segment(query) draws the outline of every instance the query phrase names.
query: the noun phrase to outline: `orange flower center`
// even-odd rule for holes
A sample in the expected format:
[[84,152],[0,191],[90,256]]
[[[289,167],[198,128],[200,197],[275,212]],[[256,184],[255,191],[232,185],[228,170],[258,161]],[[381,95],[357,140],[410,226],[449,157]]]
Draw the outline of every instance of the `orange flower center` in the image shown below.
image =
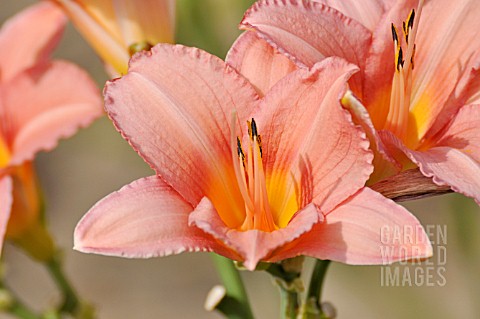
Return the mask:
[[1,135],[0,137],[0,169],[3,169],[7,167],[10,160],[11,155],[8,147]]
[[387,117],[382,129],[390,131],[403,141],[407,146],[413,148],[418,144],[418,136],[413,117],[410,111],[412,92],[412,74],[414,67],[414,59],[416,46],[415,43],[418,27],[419,16],[421,12],[423,1],[420,1],[417,17],[414,8],[411,12],[406,21],[403,22],[403,42],[399,35],[397,29],[392,22],[392,35],[394,44],[395,56],[395,71],[392,82],[390,101],[390,105]]

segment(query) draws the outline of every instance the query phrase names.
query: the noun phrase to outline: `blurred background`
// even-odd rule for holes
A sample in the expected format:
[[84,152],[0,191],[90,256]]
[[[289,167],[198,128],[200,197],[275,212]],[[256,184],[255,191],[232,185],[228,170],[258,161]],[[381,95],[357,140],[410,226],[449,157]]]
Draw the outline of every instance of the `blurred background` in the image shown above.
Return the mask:
[[[154,174],[120,136],[106,118],[102,118],[70,139],[62,141],[53,152],[39,154],[36,164],[47,202],[47,216],[51,231],[60,246],[64,247],[66,271],[80,295],[95,304],[100,319],[127,318],[153,319],[158,318],[222,318],[203,310],[204,298],[211,287],[219,282],[209,254],[199,253],[144,260],[134,260],[83,254],[72,250],[74,227],[82,216],[95,202],[133,180]],[[447,230],[447,242],[439,243],[446,248],[445,285],[438,285],[438,258],[434,257],[432,277],[420,283],[421,274],[407,280],[401,275],[399,285],[385,286],[382,276],[386,270],[379,266],[350,266],[334,263],[330,266],[324,289],[324,299],[332,302],[337,309],[339,318],[437,318],[480,318],[480,270],[480,208],[471,200],[455,194],[445,196],[406,203],[407,208],[417,216],[424,225],[438,225]],[[177,42],[202,48],[223,58],[239,32],[237,26],[252,0],[178,0]],[[6,280],[13,289],[32,308],[41,312],[56,303],[60,297],[44,268],[36,264],[14,247],[7,244],[3,254]],[[54,57],[73,61],[87,70],[102,88],[107,78],[100,60],[70,25]],[[257,318],[279,318],[279,295],[269,276],[260,272],[243,272],[243,276]],[[4,1],[0,3],[0,22],[36,1],[28,0]],[[401,272],[407,271],[413,276],[412,265],[397,265]],[[307,260],[305,275],[309,275],[313,260]],[[0,318],[11,318],[1,313]]]

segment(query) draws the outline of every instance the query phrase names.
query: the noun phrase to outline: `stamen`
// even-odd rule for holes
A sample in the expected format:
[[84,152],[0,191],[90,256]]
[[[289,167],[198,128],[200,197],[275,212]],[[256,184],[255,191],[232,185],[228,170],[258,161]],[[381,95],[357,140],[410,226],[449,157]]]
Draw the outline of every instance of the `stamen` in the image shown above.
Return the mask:
[[421,14],[423,7],[424,0],[420,0],[418,5],[417,12],[413,8],[407,20],[409,39],[411,43],[407,47],[405,58],[405,69],[409,69],[412,64],[413,66],[412,60],[413,62],[413,57],[416,46],[415,45],[415,41],[417,33]]
[[397,71],[400,71],[400,68],[403,68],[404,64],[403,55],[403,51],[401,47],[400,47],[397,54],[397,61],[396,63],[397,67]]
[[389,111],[383,129],[389,130],[402,140],[407,137],[408,122],[410,107],[412,88],[412,71],[414,67],[414,57],[416,49],[415,40],[418,28],[419,18],[423,5],[424,0],[419,0],[418,13],[413,8],[409,15],[402,25],[404,36],[404,43],[402,44],[399,39],[397,30],[393,22],[391,27],[395,53],[395,65],[396,71],[393,76]]
[[251,126],[251,134],[252,134],[251,138],[253,139],[257,137],[258,135],[258,133],[256,123],[254,119],[252,117]]
[[[247,191],[246,184],[245,171],[244,173],[243,165],[240,165],[240,161],[234,158],[237,157],[242,160],[238,154],[238,143],[237,146],[237,151],[236,153],[234,147],[232,147],[232,157],[235,175],[237,180],[237,182],[239,189],[247,208],[247,212],[249,211],[253,211],[253,203]],[[236,119],[236,112],[232,112],[231,127],[231,139],[232,145],[235,145],[236,135],[235,137]],[[241,150],[241,144],[240,148],[242,155],[244,150]]]
[[412,9],[412,10],[407,20],[408,21],[408,25],[407,23],[409,29],[411,28],[413,29],[415,14],[415,9]]
[[[263,165],[261,162],[260,148],[257,140],[254,134],[253,148],[254,152],[253,156],[254,158],[254,164],[255,196],[256,201],[255,202],[254,225],[255,229],[260,229],[268,231],[272,231],[276,229],[270,210],[266,189],[264,172],[263,171]],[[257,136],[256,127],[254,124],[255,123],[252,118],[252,130],[255,126],[255,132]]]
[[414,44],[413,49],[412,55],[410,59],[411,64],[411,68],[413,71],[414,67],[414,58],[416,50],[416,44]]
[[391,27],[392,33],[392,37],[394,42],[395,48],[396,48],[399,42],[398,40],[398,36],[395,25],[392,22]]
[[237,136],[237,152],[238,156],[242,161],[243,162],[243,166],[245,166],[245,155],[242,148],[241,143],[239,138]]
[[[274,221],[269,204],[265,175],[263,168],[262,157],[261,137],[258,133],[257,125],[254,119],[247,121],[249,140],[248,138],[247,154],[245,154],[240,138],[235,137],[236,117],[236,112],[232,120],[231,138],[232,144],[232,156],[234,160],[234,168],[237,181],[241,194],[245,202],[246,215],[243,223],[239,229],[243,231],[254,229],[270,232],[277,228]],[[233,146],[236,145],[236,152]]]

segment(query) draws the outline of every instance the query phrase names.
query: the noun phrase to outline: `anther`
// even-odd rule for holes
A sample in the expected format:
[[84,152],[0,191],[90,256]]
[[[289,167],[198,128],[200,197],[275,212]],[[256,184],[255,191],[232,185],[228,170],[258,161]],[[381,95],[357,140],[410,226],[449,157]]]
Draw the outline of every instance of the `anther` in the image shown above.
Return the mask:
[[245,159],[245,155],[242,148],[241,143],[239,138],[237,136],[237,152],[239,159],[240,157],[243,162]]
[[256,123],[254,119],[252,117],[251,125],[251,129],[252,139],[258,137],[258,133]]
[[415,15],[415,11],[413,8],[409,16],[407,26],[408,24],[408,28],[412,28],[413,29]]
[[404,64],[403,57],[403,51],[401,47],[400,47],[398,52],[397,63],[397,70],[400,71],[400,67],[402,67],[402,69]]
[[261,137],[260,135],[257,135],[257,142],[259,147],[260,155],[263,158],[262,144]]
[[396,29],[393,23],[391,25],[392,37],[395,44],[396,46],[398,43],[398,37]]

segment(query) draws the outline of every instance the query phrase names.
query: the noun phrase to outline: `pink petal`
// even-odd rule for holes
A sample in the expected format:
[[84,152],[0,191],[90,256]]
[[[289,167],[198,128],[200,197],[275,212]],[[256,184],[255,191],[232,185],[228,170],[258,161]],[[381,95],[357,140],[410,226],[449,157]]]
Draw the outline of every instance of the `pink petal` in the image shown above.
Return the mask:
[[[328,211],[363,187],[373,169],[371,163],[373,156],[368,148],[369,143],[360,127],[354,127],[350,114],[340,104],[340,100],[345,93],[349,77],[356,71],[356,67],[338,58],[328,58],[314,66],[311,71],[300,69],[284,78],[268,92],[257,114],[254,115],[262,139],[265,168],[269,188],[269,199],[271,203],[282,203],[286,193],[297,188],[302,189],[296,195],[302,198],[300,205],[304,205],[313,201],[324,211]],[[284,189],[279,190],[283,178],[289,180]],[[278,207],[273,209],[279,212],[284,211]],[[289,221],[289,217],[281,219]]]
[[2,82],[7,81],[21,71],[47,60],[52,50],[56,46],[60,39],[66,22],[66,18],[58,7],[48,1],[43,1],[32,6],[13,17],[4,24],[0,32],[0,48],[0,78]]
[[84,252],[133,258],[146,258],[176,254],[186,251],[215,251],[231,258],[235,257],[209,235],[194,227],[188,226],[188,216],[192,209],[191,205],[184,201],[180,195],[159,178],[155,176],[150,176],[136,181],[109,195],[93,206],[77,225],[74,235],[74,241],[75,249]]
[[[232,164],[230,144],[230,123],[235,109],[240,123],[246,123],[247,117],[256,106],[258,97],[253,87],[220,59],[198,49],[160,44],[151,49],[151,53],[137,54],[131,61],[129,74],[121,79],[108,84],[105,91],[106,109],[118,128],[129,142],[156,171],[163,178],[190,203],[194,206],[206,195],[210,198],[230,198],[244,209],[244,203],[238,191]],[[241,222],[244,218],[244,212],[239,213],[236,221]]]
[[49,150],[55,147],[59,139],[71,136],[77,131],[78,127],[84,127],[102,114],[100,95],[94,83],[85,72],[72,64],[64,62],[55,62],[36,67],[20,74],[4,86],[4,105],[6,109],[5,118],[9,125],[7,135],[13,145],[11,164],[15,165],[32,158],[37,151],[44,150]]
[[3,245],[3,243],[10,216],[13,199],[12,192],[12,181],[9,176],[5,176],[0,179],[0,252]]
[[447,127],[445,127],[440,137],[435,144],[438,146],[448,146],[460,150],[480,163],[480,105],[467,105],[462,107]]
[[288,258],[300,255],[305,255],[321,259],[330,260],[351,264],[389,264],[393,262],[417,258],[424,258],[432,256],[432,247],[427,235],[418,220],[404,208],[368,188],[364,188],[345,202],[327,214],[325,222],[316,224],[311,231],[307,233],[278,253],[272,261]]
[[260,96],[262,96],[279,80],[296,69],[296,66],[287,58],[278,52],[265,41],[260,38],[253,32],[245,32],[238,38],[229,51],[227,55],[226,62],[232,66],[255,86]]
[[279,229],[272,232],[265,232],[257,230],[240,231],[228,228],[219,217],[212,203],[205,197],[199,204],[189,218],[190,224],[198,227],[233,249],[241,256],[240,260],[244,262],[245,267],[250,270],[254,270],[258,262],[262,260],[268,260],[270,255],[275,253],[276,249],[294,240],[304,233],[309,231],[315,223],[322,221],[322,217],[319,213],[316,207],[312,204],[306,206],[303,210],[299,211],[289,224],[284,228]]
[[425,135],[425,139],[435,139],[450,121],[453,118],[455,118],[456,114],[462,106],[470,104],[480,104],[480,50],[478,50],[476,54],[466,63],[466,66],[454,90],[450,95],[440,114],[435,120],[428,132]]
[[359,22],[371,31],[374,31],[383,14],[394,4],[394,0],[369,0],[365,1],[351,0],[336,1],[338,0],[312,0],[321,3],[322,3],[339,11],[345,15]]
[[[387,11],[379,22],[376,29],[373,34],[372,43],[365,66],[365,77],[363,89],[362,102],[367,106],[372,118],[373,123],[377,127],[382,127],[387,117],[389,108],[385,106],[390,104],[390,97],[392,80],[395,69],[393,41],[391,27],[392,22],[401,31],[402,22],[406,19],[413,8],[417,8],[418,0],[402,0],[394,2],[396,3]],[[415,63],[415,72],[417,72],[417,63]]]
[[425,176],[432,177],[434,182],[438,185],[449,185],[455,191],[470,197],[474,198],[476,202],[480,204],[480,163],[474,159],[467,152],[450,147],[434,147],[424,152],[412,151],[408,152],[409,158],[418,165],[421,171]]
[[[469,136],[473,132],[465,128],[465,139],[460,136],[454,137],[447,133],[444,138],[436,145],[424,151],[414,151],[407,148],[393,135],[382,132],[381,136],[383,141],[389,144],[393,151],[395,147],[399,152],[403,152],[407,158],[417,165],[422,173],[428,177],[432,177],[434,183],[441,186],[446,185],[450,186],[454,191],[473,198],[480,204],[480,163],[476,160],[478,147],[476,143],[477,137],[471,140],[473,148],[469,149]],[[456,129],[460,129],[463,123],[469,125],[464,116],[472,113],[467,110],[462,119],[452,125],[450,133],[454,133]],[[472,129],[474,134],[477,129]]]
[[[411,111],[416,119],[419,136],[423,137],[440,117],[445,117],[444,123],[450,119],[452,111],[444,112],[451,94],[456,94],[455,90],[459,80],[464,72],[469,72],[475,62],[478,68],[478,52],[480,48],[480,39],[477,31],[480,27],[480,7],[477,0],[462,0],[456,1],[440,0],[426,2],[419,24],[417,40],[418,51],[415,58],[414,87],[414,93]],[[470,58],[477,53],[477,61]]]
[[[345,16],[339,12],[322,4],[308,1],[275,1],[263,0],[256,3],[247,11],[241,24],[242,29],[258,31],[259,35],[280,51],[288,56],[298,64],[310,67],[325,58],[331,56],[341,57],[358,66],[363,70],[371,41],[371,32],[359,23]],[[361,74],[358,74],[352,82],[354,92],[362,92]]]

